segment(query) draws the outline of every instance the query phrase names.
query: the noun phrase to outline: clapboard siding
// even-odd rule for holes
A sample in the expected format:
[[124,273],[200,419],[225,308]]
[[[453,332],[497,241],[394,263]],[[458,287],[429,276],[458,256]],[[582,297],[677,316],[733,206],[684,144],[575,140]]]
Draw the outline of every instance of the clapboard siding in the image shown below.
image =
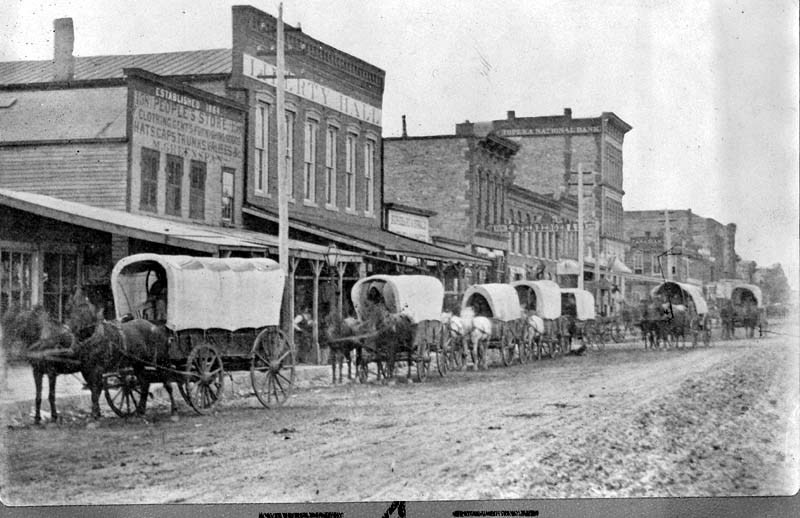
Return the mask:
[[67,144],[63,145],[0,147],[0,187],[20,191],[33,192],[58,198],[110,209],[126,210],[127,143],[99,143],[98,144],[76,145]]

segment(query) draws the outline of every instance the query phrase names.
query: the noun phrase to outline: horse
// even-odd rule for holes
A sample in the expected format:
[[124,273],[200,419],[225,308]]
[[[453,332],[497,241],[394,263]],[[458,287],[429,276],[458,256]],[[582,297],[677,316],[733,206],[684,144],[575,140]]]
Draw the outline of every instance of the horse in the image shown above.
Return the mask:
[[663,313],[659,307],[655,304],[645,304],[641,313],[640,326],[644,343],[646,349],[649,347],[654,349],[658,347],[659,341],[663,339],[665,334]]
[[741,321],[745,330],[745,334],[746,338],[755,338],[755,330],[759,325],[759,313],[757,308],[752,305],[745,305],[741,314]]
[[336,384],[336,378],[337,364],[339,373],[338,383],[342,383],[343,362],[347,361],[348,373],[348,380],[352,379],[352,351],[356,351],[357,360],[361,359],[361,343],[357,336],[363,333],[364,324],[353,317],[339,318],[338,315],[331,314],[326,317],[321,346],[330,349],[329,359],[332,371],[332,383]]
[[470,351],[467,349],[470,343],[472,347],[471,353],[473,358],[473,370],[479,370],[481,367],[486,368],[486,343],[492,335],[492,324],[490,318],[476,314],[473,307],[467,306],[461,311],[460,318],[463,328],[462,332],[463,342],[463,357],[465,358]]
[[676,347],[680,346],[683,347],[686,343],[686,335],[687,329],[691,329],[691,324],[689,315],[686,306],[678,304],[663,304],[662,309],[665,318],[662,323],[663,333],[667,343],[673,343]]
[[[10,351],[14,343],[21,345],[21,353],[31,365],[34,378],[36,392],[34,422],[38,425],[41,421],[41,412],[43,377],[47,374],[49,391],[48,398],[53,423],[58,421],[58,414],[56,406],[56,381],[58,375],[73,374],[81,371],[81,365],[73,359],[66,357],[59,359],[53,354],[47,355],[47,351],[54,353],[58,351],[68,352],[73,342],[73,336],[66,327],[56,323],[40,304],[28,309],[21,309],[15,305],[2,316],[3,339],[2,344],[4,353]],[[46,353],[37,359],[36,355],[42,353]]]
[[[115,321],[106,321],[103,317],[103,311],[95,308],[88,299],[77,293],[73,299],[73,306],[69,321],[69,325],[76,337],[72,349],[80,364],[91,393],[91,413],[94,420],[101,417],[99,398],[104,386],[104,374],[130,368],[140,383],[141,397],[136,405],[136,414],[140,416],[144,415],[149,394],[150,382],[144,371],[148,365],[158,367],[168,364],[169,337],[165,327],[143,319],[134,319],[123,322]],[[165,377],[161,381],[170,399],[172,416],[178,414],[170,381]]]

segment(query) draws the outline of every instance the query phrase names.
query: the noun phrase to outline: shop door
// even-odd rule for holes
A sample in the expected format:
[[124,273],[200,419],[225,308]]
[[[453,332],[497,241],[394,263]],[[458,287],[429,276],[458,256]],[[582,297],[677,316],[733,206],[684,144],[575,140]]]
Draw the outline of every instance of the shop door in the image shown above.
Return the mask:
[[66,321],[67,315],[69,300],[75,288],[78,284],[77,271],[78,273],[77,256],[73,254],[51,253],[45,253],[43,268],[43,305],[52,318],[60,322]]

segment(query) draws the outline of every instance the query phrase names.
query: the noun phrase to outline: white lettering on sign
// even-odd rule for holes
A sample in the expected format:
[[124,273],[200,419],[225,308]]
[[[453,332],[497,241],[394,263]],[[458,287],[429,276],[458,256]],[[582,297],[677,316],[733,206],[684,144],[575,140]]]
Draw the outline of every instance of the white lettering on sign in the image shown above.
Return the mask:
[[429,233],[428,218],[423,216],[418,216],[406,213],[393,211],[389,211],[388,216],[388,227],[389,231],[428,242],[429,240]]
[[544,135],[558,135],[571,134],[594,133],[598,133],[602,130],[599,126],[593,126],[589,127],[551,127],[529,128],[524,128],[502,129],[497,131],[497,134],[504,136],[521,136]]
[[163,94],[168,91],[156,88],[155,95],[136,90],[134,94],[134,111],[132,124],[134,134],[149,139],[146,145],[164,152],[179,155],[190,152],[193,158],[206,161],[216,160],[220,161],[239,160],[243,159],[243,144],[244,126],[243,122],[195,108],[193,103],[187,101],[200,102],[186,96],[181,100]]
[[[286,91],[293,94],[355,118],[377,126],[381,126],[381,108],[353,98],[335,90],[307,79],[299,78],[286,78]],[[271,64],[247,54],[243,54],[243,74],[264,83],[275,86],[276,67]],[[291,74],[287,70],[287,75]]]

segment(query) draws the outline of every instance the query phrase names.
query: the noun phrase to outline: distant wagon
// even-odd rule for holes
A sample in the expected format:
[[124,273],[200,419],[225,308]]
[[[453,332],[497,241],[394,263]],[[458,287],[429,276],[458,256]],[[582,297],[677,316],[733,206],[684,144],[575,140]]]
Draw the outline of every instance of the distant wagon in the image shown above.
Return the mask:
[[481,358],[473,358],[476,363],[482,360],[486,363],[488,349],[497,349],[500,354],[503,364],[507,366],[511,364],[514,358],[515,351],[519,350],[525,340],[526,322],[525,315],[522,310],[517,292],[511,284],[490,283],[474,285],[467,289],[462,298],[461,310],[463,315],[467,308],[471,308],[476,316],[489,318],[491,322],[491,331],[490,335],[479,341],[478,354]]
[[666,328],[665,334],[670,342],[675,346],[679,338],[691,334],[693,346],[702,341],[704,345],[711,345],[711,321],[708,306],[700,288],[689,284],[671,281],[666,281],[651,289],[651,296],[662,301],[661,307],[664,312],[664,324]]
[[573,338],[577,338],[581,340],[584,346],[594,345],[601,346],[605,344],[596,342],[595,323],[595,305],[594,296],[588,291],[577,288],[561,288],[561,303],[562,325],[564,340],[562,340],[562,352],[568,352]]
[[[374,275],[358,280],[351,290],[351,298],[357,317],[365,332],[360,338],[362,352],[357,361],[357,374],[362,382],[367,380],[370,364],[374,364],[376,375],[393,376],[398,362],[406,362],[409,372],[414,365],[418,381],[424,381],[428,376],[434,352],[439,363],[444,361],[443,349],[446,345],[446,330],[441,320],[441,316],[444,299],[444,287],[436,277],[422,275]],[[447,367],[439,366],[440,373],[444,373]]]
[[[286,277],[276,261],[264,258],[215,258],[174,255],[137,254],[122,259],[112,268],[111,281],[117,319],[144,318],[165,326],[169,334],[168,361],[148,362],[148,358],[137,358],[148,366],[145,372],[155,381],[165,380],[176,382],[185,401],[198,413],[205,413],[221,399],[226,371],[249,370],[252,387],[259,401],[266,407],[283,404],[290,395],[294,383],[295,353],[293,345],[280,329],[280,311]],[[130,372],[113,372],[106,375],[105,395],[109,404],[120,416],[128,412],[120,403],[134,397],[141,382]]]
[[554,357],[560,349],[561,331],[561,290],[558,284],[549,280],[522,280],[511,283],[517,293],[522,310],[529,315],[534,315],[542,319],[544,328],[540,333],[530,329],[527,330],[524,347],[520,349],[520,358],[523,362],[534,354],[540,359],[544,353]]
[[732,328],[739,327],[745,327],[747,337],[753,337],[755,328],[759,328],[759,336],[763,336],[767,327],[766,309],[763,303],[763,298],[761,290],[758,286],[744,283],[733,285],[730,298],[732,312],[731,317],[731,324]]

